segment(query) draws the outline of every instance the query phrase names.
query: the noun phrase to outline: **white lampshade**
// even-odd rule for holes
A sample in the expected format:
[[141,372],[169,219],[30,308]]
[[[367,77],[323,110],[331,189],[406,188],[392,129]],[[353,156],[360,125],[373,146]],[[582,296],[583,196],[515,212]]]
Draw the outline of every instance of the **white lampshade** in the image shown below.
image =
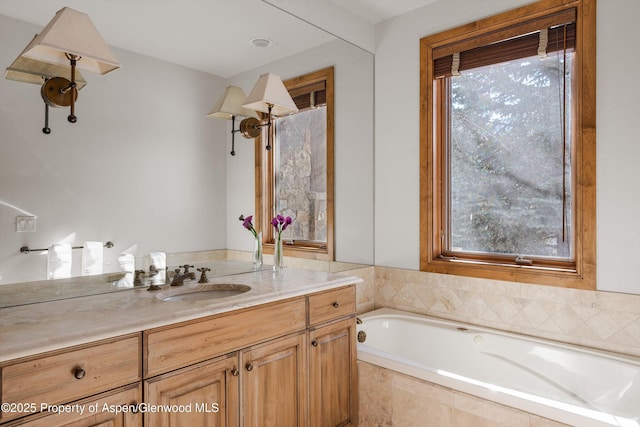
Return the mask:
[[[42,85],[49,78],[55,77],[70,76],[70,65],[63,66],[35,60],[19,56],[6,70],[5,78],[11,80]],[[76,71],[75,80],[78,90],[82,89],[86,85],[86,81],[78,70]]]
[[243,107],[253,110],[268,113],[268,105],[272,106],[271,114],[277,116],[281,116],[299,111],[297,107],[283,83],[279,77],[269,73],[261,75],[248,96]]
[[[24,50],[6,70],[5,75],[6,79],[41,85],[49,78],[65,76],[69,76],[71,68],[68,62],[64,65],[53,64],[28,58],[23,56]],[[79,90],[83,88],[87,83],[79,71],[76,71],[76,83]]]
[[77,68],[102,75],[119,68],[120,64],[98,32],[88,15],[70,8],[65,7],[56,13],[54,17],[40,33],[35,37],[22,54],[24,57],[55,64],[66,65],[70,62],[65,53],[75,55],[80,57],[76,64]]
[[228,86],[223,94],[211,110],[206,117],[226,119],[229,120],[234,116],[252,117],[257,118],[256,112],[252,110],[242,107],[247,97],[243,90],[241,88],[234,86]]

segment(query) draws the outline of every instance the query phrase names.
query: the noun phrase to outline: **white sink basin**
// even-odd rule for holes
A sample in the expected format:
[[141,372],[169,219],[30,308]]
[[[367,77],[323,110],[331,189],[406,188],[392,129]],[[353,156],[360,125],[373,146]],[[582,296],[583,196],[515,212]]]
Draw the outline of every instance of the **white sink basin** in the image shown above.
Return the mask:
[[250,286],[238,284],[210,284],[208,285],[202,285],[195,288],[189,288],[172,290],[157,296],[163,301],[200,301],[224,298],[242,294],[251,290]]

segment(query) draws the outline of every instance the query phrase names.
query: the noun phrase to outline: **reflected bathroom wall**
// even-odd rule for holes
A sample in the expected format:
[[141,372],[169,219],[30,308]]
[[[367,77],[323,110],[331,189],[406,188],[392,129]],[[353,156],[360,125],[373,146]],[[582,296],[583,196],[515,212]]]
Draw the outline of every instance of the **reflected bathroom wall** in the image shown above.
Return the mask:
[[[278,75],[284,80],[332,66],[334,67],[335,101],[335,244],[335,261],[373,265],[373,229],[374,225],[373,188],[373,149],[374,145],[373,130],[373,55],[340,39],[336,39],[330,42],[231,78],[231,84],[241,87],[248,93],[259,75],[268,72]],[[227,156],[227,218],[236,218],[241,214],[249,215],[255,212],[254,153],[254,141],[236,135],[235,148],[236,156]],[[231,223],[228,229],[228,248],[250,250],[250,237],[241,226]],[[231,151],[231,135],[227,139],[227,152]]]
[[[47,248],[54,243],[67,243],[80,247],[84,241],[113,241],[114,247],[104,249],[104,273],[118,271],[117,257],[122,252],[132,250],[137,259],[154,250],[173,252],[225,249],[226,226],[225,219],[226,169],[225,123],[204,117],[212,102],[226,87],[224,79],[177,65],[114,48],[122,68],[105,76],[86,74],[87,86],[80,92],[76,108],[77,124],[67,123],[68,110],[50,109],[49,125],[52,134],[43,135],[44,109],[39,86],[0,78],[0,245],[0,284],[46,279],[47,252],[20,253],[20,247]],[[0,65],[7,67],[41,28],[0,14]],[[36,216],[36,232],[16,233],[16,217],[26,213]],[[71,276],[81,274],[81,250],[73,250]]]

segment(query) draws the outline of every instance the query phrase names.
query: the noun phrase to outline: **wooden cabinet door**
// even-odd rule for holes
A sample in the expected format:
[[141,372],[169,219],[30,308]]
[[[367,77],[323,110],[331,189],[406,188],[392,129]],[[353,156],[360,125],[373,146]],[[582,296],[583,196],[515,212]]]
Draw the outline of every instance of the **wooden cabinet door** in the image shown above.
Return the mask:
[[241,401],[242,427],[301,427],[306,426],[307,392],[306,349],[305,345],[306,337],[305,333],[299,333],[246,349],[241,353],[242,379],[242,396]]
[[[239,382],[238,357],[236,352],[228,355],[169,373],[145,381],[145,403],[149,405],[145,412],[145,425],[155,427],[237,427],[239,414]],[[160,410],[153,409],[160,407]]]
[[357,424],[357,380],[355,330],[355,319],[353,317],[309,330],[309,398],[310,404],[309,413],[310,427],[324,427],[349,426]]

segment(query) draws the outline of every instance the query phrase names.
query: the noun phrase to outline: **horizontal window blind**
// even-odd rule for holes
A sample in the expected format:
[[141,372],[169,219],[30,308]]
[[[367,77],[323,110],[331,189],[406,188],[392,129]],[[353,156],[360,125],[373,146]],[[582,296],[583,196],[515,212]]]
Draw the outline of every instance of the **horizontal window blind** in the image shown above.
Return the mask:
[[454,54],[459,53],[459,63],[457,69],[461,71],[512,60],[534,56],[538,55],[538,49],[540,41],[540,30],[548,27],[548,39],[547,52],[561,51],[566,48],[568,52],[575,48],[576,32],[575,17],[576,13],[575,9],[569,9],[541,19],[532,20],[521,24],[492,32],[476,38],[466,39],[462,42],[449,44],[433,49],[433,58],[434,79],[452,76],[452,66],[454,59]]
[[298,109],[301,110],[308,108],[312,106],[312,97],[314,101],[313,106],[326,104],[326,84],[324,80],[306,85],[289,89],[289,92]]

